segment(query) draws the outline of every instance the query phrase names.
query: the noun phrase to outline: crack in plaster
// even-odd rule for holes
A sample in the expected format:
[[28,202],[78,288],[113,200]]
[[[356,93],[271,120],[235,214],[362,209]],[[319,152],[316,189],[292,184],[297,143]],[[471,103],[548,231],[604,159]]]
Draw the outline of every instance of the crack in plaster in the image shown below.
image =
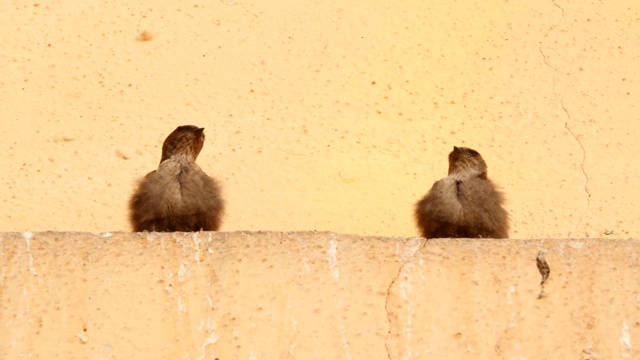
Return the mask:
[[552,0],[553,5],[561,11],[561,17],[554,25],[550,26],[539,43],[539,51],[543,59],[544,64],[548,67],[553,70],[553,93],[558,99],[561,107],[566,116],[566,120],[564,123],[564,128],[573,138],[579,146],[582,152],[582,158],[580,163],[580,167],[585,180],[584,183],[584,190],[587,196],[586,205],[577,222],[573,230],[568,233],[567,236],[571,236],[571,234],[576,232],[578,227],[582,222],[584,217],[590,208],[590,200],[592,195],[589,190],[588,186],[589,180],[588,176],[585,170],[586,155],[586,151],[580,139],[568,124],[571,119],[571,115],[564,103],[563,96],[557,91],[555,74],[558,72],[558,68],[554,67],[549,61],[549,56],[543,51],[543,42],[548,38],[550,33],[556,29],[565,17],[565,10],[554,0]]
[[425,248],[428,240],[424,239],[420,241],[423,243],[419,245],[413,253],[406,257],[400,256],[402,263],[396,275],[395,275],[387,289],[387,292],[385,302],[385,309],[387,313],[387,318],[389,325],[389,329],[387,335],[385,339],[385,348],[387,352],[387,359],[392,360],[389,347],[388,342],[390,338],[392,329],[392,324],[391,313],[389,309],[389,302],[391,295],[391,290],[395,283],[397,282],[406,266],[414,261],[416,254]]

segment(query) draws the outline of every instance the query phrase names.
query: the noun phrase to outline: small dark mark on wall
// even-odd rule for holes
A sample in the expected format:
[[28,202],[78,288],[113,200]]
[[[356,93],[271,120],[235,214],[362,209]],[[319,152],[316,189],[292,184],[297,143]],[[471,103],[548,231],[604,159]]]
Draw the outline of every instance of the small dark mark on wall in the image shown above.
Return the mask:
[[136,38],[137,41],[142,41],[144,42],[153,40],[154,36],[150,33],[146,31],[142,31]]
[[539,271],[542,276],[542,280],[540,284],[541,286],[541,291],[538,296],[538,300],[542,298],[547,295],[544,292],[544,286],[549,277],[550,273],[550,268],[545,258],[545,252],[539,251],[536,258],[536,264]]

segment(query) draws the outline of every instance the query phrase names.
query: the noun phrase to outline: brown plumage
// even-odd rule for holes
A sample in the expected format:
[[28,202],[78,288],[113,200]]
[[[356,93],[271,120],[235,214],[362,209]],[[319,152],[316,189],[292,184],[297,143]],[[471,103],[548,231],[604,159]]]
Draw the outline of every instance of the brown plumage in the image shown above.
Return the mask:
[[203,128],[187,125],[176,128],[165,140],[162,149],[162,156],[158,169],[149,173],[143,178],[134,194],[130,200],[130,220],[134,231],[154,231],[163,232],[182,231],[186,232],[197,231],[214,231],[219,229],[224,208],[224,203],[221,197],[219,186],[213,178],[205,174],[195,161],[203,146],[205,137]]
[[508,214],[502,207],[503,195],[496,190],[495,186],[487,177],[487,165],[479,153],[471,148],[455,147],[449,155],[449,169],[448,176],[434,183],[429,192],[416,204],[415,211],[416,220],[422,236],[426,238],[508,238]]

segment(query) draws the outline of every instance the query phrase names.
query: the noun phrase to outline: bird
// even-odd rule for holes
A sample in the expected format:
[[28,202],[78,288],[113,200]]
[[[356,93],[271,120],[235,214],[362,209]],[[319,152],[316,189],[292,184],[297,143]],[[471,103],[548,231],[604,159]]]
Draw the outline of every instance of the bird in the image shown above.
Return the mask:
[[157,169],[147,174],[139,183],[129,202],[129,219],[134,232],[144,231],[169,232],[217,231],[220,227],[225,205],[218,182],[213,178],[209,176],[197,165],[195,161],[203,147],[205,138],[204,129],[193,125],[183,125],[176,128],[164,141],[160,163]]
[[475,150],[468,148],[455,146],[449,155],[449,167],[447,176],[435,182],[427,194],[416,203],[414,211],[416,222],[421,234],[425,238],[507,238],[509,228],[507,211],[503,208],[504,196],[487,176],[487,165],[481,155]]

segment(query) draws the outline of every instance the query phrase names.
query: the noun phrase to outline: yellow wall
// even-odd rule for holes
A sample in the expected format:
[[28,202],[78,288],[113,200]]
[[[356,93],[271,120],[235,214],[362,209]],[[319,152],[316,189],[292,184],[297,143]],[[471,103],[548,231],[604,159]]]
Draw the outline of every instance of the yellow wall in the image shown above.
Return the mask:
[[[476,148],[489,163],[489,175],[506,193],[514,238],[609,237],[636,238],[640,235],[637,145],[639,120],[638,45],[640,6],[637,2],[519,1],[268,1],[226,1],[83,2],[67,0],[36,2],[9,0],[0,3],[0,142],[5,150],[0,158],[0,231],[128,231],[127,202],[136,180],[157,166],[162,141],[177,125],[190,124],[206,127],[207,141],[198,161],[203,169],[220,180],[229,207],[222,230],[312,230],[382,236],[417,236],[412,216],[413,205],[447,169],[446,156],[455,144]],[[144,30],[149,41],[136,41]]]
[[[639,241],[590,239],[544,240],[434,240],[352,236],[325,232],[143,233],[0,233],[0,359],[430,359],[634,359],[640,357],[637,346],[640,335]],[[539,250],[544,250],[552,273],[544,289],[546,296],[539,299],[541,277],[534,261]]]
[[[0,231],[35,231],[31,233],[0,233],[0,359],[223,359],[326,358],[331,359],[462,358],[636,358],[639,329],[638,240],[640,233],[638,137],[640,3],[631,1],[336,1],[246,0],[122,2],[5,0],[0,2],[0,145]],[[137,179],[157,167],[162,141],[177,125],[205,126],[207,139],[198,163],[222,184],[228,208],[220,234],[97,234],[60,231],[128,231],[127,202]],[[414,204],[447,169],[446,156],[455,144],[476,148],[488,162],[490,176],[506,193],[513,238],[537,240],[418,240],[412,214]],[[538,299],[540,276],[533,261],[540,247],[546,250],[552,273],[545,298]]]

